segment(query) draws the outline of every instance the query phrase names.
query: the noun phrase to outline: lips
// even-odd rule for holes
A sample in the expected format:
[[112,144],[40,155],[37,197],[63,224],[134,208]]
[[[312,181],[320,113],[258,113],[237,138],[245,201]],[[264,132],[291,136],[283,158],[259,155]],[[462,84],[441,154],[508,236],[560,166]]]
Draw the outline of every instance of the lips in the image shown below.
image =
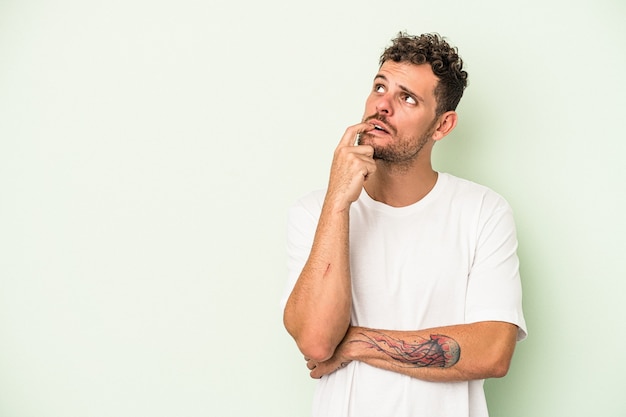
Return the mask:
[[368,121],[374,126],[374,130],[388,134],[390,134],[390,130],[388,126],[379,120],[375,119]]

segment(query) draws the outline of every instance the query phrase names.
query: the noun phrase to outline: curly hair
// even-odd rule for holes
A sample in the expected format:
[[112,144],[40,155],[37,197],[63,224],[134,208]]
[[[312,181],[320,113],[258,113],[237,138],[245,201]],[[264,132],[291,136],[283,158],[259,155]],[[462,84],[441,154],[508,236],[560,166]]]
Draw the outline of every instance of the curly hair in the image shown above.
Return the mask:
[[463,68],[463,62],[456,47],[450,46],[447,41],[438,34],[434,33],[412,36],[400,31],[398,36],[392,40],[392,45],[387,48],[380,57],[380,65],[389,60],[399,63],[409,63],[417,65],[428,63],[439,80],[434,92],[437,102],[436,116],[451,110],[455,110],[462,96],[467,83],[468,74]]

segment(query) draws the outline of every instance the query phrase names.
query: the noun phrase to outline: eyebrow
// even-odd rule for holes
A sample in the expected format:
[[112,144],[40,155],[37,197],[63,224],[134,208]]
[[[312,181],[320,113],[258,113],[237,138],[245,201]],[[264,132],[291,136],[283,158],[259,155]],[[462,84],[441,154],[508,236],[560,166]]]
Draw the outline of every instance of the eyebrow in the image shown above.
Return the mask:
[[[416,98],[418,101],[423,102],[425,101],[420,95],[414,92],[405,86],[402,85],[398,85],[399,89],[404,92]],[[389,83],[389,81],[385,75],[381,74],[377,74],[374,79],[375,82],[377,79],[381,79]]]

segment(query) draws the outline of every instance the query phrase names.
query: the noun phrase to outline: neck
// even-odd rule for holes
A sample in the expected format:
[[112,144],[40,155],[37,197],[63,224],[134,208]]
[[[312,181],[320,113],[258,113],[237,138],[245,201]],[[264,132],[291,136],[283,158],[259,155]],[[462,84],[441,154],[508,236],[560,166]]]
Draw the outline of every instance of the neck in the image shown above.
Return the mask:
[[394,207],[401,207],[410,205],[419,201],[431,191],[437,182],[438,173],[432,169],[430,162],[420,165],[405,166],[401,167],[395,166],[390,166],[384,162],[378,160],[377,165],[377,169],[366,181],[364,187],[369,196],[375,200]]

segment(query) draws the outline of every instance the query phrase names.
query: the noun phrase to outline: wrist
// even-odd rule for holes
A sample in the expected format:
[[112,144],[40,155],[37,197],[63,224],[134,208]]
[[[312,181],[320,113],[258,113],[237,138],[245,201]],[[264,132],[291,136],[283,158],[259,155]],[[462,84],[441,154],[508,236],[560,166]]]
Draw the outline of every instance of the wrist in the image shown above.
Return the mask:
[[362,328],[358,327],[350,326],[343,341],[344,349],[343,356],[348,360],[353,361],[358,359],[359,337],[360,332]]
[[338,195],[330,195],[330,194],[326,196],[324,204],[329,211],[331,213],[335,214],[339,214],[348,213],[352,202]]

